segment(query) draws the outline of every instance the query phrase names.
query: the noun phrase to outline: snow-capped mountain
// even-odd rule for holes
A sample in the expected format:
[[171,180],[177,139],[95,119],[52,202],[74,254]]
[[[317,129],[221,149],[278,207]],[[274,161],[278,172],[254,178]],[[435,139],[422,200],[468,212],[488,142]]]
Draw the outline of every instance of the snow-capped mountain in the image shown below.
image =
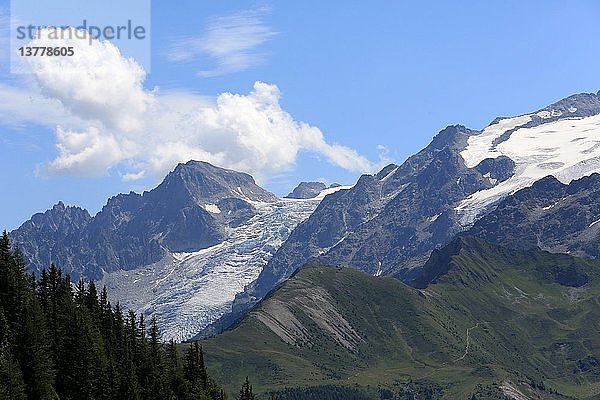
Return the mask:
[[169,252],[158,262],[129,270],[118,270],[104,274],[100,284],[106,285],[112,299],[120,301],[123,306],[150,317],[155,316],[162,330],[163,339],[186,340],[224,315],[231,312],[231,305],[236,295],[243,291],[245,286],[255,281],[264,266],[297,225],[309,216],[325,196],[350,187],[339,186],[322,190],[318,196],[308,199],[279,199],[275,201],[248,201],[256,213],[244,223],[225,228],[224,240],[212,246],[194,252]]
[[36,214],[11,234],[12,239],[21,249],[31,269],[38,272],[54,262],[73,278],[100,279],[105,272],[133,269],[160,261],[167,253],[195,251],[221,243],[227,235],[227,229],[245,223],[257,213],[251,202],[277,202],[276,196],[258,186],[250,175],[216,167],[204,162],[192,161],[179,165],[153,190],[139,194],[133,192],[112,197],[103,208],[92,218],[87,211],[74,207],[66,207],[61,203],[42,214]]
[[[279,199],[258,186],[249,175],[194,161],[177,166],[156,189],[140,194],[122,194],[111,198],[100,212],[92,218],[87,211],[60,203],[43,214],[37,214],[10,235],[22,250],[31,270],[38,271],[54,262],[75,277],[93,278],[106,284],[113,298],[134,310],[157,316],[165,331],[165,338],[186,339],[200,330],[209,335],[224,328],[309,260],[352,267],[374,275],[391,275],[407,281],[414,279],[433,250],[444,245],[488,215],[515,215],[515,208],[498,204],[523,189],[551,174],[564,184],[600,171],[600,94],[581,94],[571,96],[541,110],[516,117],[498,118],[480,132],[460,125],[450,126],[438,133],[428,146],[399,165],[390,164],[375,175],[363,175],[354,186],[323,189],[323,184],[302,184],[286,199]],[[595,209],[583,207],[587,214],[564,241],[554,234],[546,238],[550,250],[571,249],[595,256],[589,249],[596,245]],[[556,191],[550,197],[558,201],[569,191],[561,185],[541,185]],[[565,215],[543,212],[545,226],[552,227],[554,219]],[[479,232],[503,233],[487,223]],[[578,198],[583,202],[595,197],[584,191]],[[527,198],[519,203],[527,207]],[[496,207],[504,211],[492,214]]]
[[589,94],[580,94],[568,98],[537,112],[512,118],[497,119],[479,134],[469,137],[465,149],[460,152],[467,168],[474,168],[484,160],[504,156],[509,158],[515,163],[514,172],[510,178],[502,182],[494,182],[493,178],[487,177],[494,185],[489,188],[475,192],[462,201],[456,208],[461,218],[461,223],[466,226],[470,225],[491,205],[495,204],[504,197],[532,184],[545,176],[552,175],[566,185],[573,180],[600,170],[600,103],[597,95]]
[[526,249],[537,248],[556,253],[566,253],[574,256],[588,258],[600,258],[600,175],[595,173],[572,181],[566,186],[553,176],[547,176],[535,182],[532,186],[524,188],[501,201],[495,209],[476,221],[474,225],[461,235],[475,237],[513,249]]
[[73,278],[93,279],[107,286],[111,300],[148,317],[157,316],[165,339],[185,340],[228,311],[234,296],[255,280],[272,255],[299,222],[307,218],[326,195],[345,188],[337,187],[323,190],[310,199],[280,199],[258,186],[250,175],[216,167],[204,162],[191,161],[179,165],[154,189],[148,192],[121,194],[109,199],[105,207],[93,217],[85,210],[60,203],[44,213],[37,214],[10,235],[14,243],[21,248],[30,270],[38,272],[53,262]]
[[511,118],[498,118],[480,132],[458,125],[449,127],[440,132],[426,148],[408,159],[401,165],[390,165],[375,175],[363,175],[352,189],[340,192],[324,200],[310,217],[298,226],[265,267],[257,280],[235,299],[233,317],[220,321],[205,333],[210,334],[223,328],[277,285],[288,278],[299,266],[312,259],[329,264],[347,266],[376,275],[392,275],[408,281],[415,277],[433,249],[440,247],[492,210],[504,198],[548,175],[553,175],[564,183],[600,171],[600,93],[574,95],[533,113]]
[[131,270],[119,270],[106,273],[102,279],[113,299],[118,299],[126,307],[149,316],[156,316],[165,338],[180,340],[187,339],[229,311],[235,295],[243,291],[244,287],[256,279],[262,268],[296,225],[310,215],[320,199],[298,200],[281,199],[275,202],[251,202],[257,213],[245,223],[228,229],[223,242],[195,252],[176,252],[167,254],[161,261]]

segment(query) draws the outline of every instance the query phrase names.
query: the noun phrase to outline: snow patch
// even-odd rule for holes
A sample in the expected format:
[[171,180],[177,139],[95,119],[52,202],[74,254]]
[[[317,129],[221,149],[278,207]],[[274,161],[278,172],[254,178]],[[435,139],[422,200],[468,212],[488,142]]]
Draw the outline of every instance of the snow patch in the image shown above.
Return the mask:
[[590,224],[589,225],[588,227],[590,228],[594,226],[595,225],[600,222],[600,220],[597,220],[595,221]]
[[497,183],[497,179],[491,177],[491,175],[489,172],[485,174],[484,173],[483,177],[489,179],[487,180],[491,183],[489,184],[495,185]]
[[538,112],[536,115],[541,118],[544,119],[552,118],[551,117],[551,113],[548,111],[545,110]]
[[378,261],[378,265],[376,273],[373,275],[376,277],[378,277],[382,275],[382,265],[381,261]]
[[481,134],[472,136],[468,140],[467,148],[460,153],[468,167],[472,168],[484,159],[497,157],[504,154],[515,162],[515,172],[513,176],[491,188],[485,189],[474,193],[462,201],[455,209],[460,215],[461,225],[469,226],[481,212],[496,203],[504,197],[532,184],[545,176],[552,175],[565,184],[582,177],[600,171],[600,146],[595,146],[600,138],[600,114],[591,117],[555,121],[529,128],[517,128],[508,139],[494,146],[492,141],[504,133],[502,129],[509,130],[529,121],[530,117],[526,116],[503,120],[485,129]]
[[322,200],[326,195],[332,194],[341,190],[346,190],[352,188],[351,184],[350,186],[339,186],[322,190],[314,199],[318,200]]
[[208,203],[210,204],[204,204],[204,209],[209,212],[212,213],[216,214],[220,214],[221,212],[217,205]]
[[507,131],[526,124],[532,120],[530,114],[518,117],[502,119],[497,122],[486,127],[480,134],[475,135],[468,137],[467,146],[460,154],[464,160],[467,167],[472,168],[476,166],[482,161],[487,158],[496,158],[502,154],[494,149],[493,142]]
[[388,173],[382,178],[380,180],[381,182],[385,182],[387,180],[396,173],[399,168],[399,166],[396,167]]
[[243,191],[241,187],[239,186],[237,186],[237,192],[243,199],[251,201],[246,195]]
[[438,213],[438,214],[432,216],[427,219],[431,222],[432,222],[436,221],[441,214],[442,213]]
[[571,113],[575,113],[578,109],[575,107],[569,107],[568,110]]

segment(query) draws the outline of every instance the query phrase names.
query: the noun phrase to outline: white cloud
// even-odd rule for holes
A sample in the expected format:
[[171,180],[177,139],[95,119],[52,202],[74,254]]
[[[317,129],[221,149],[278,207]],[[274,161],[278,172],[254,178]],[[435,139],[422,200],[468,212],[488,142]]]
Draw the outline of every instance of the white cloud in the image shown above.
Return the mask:
[[[111,43],[94,40],[90,45],[87,40],[65,39],[73,46],[77,57],[47,57],[31,62],[30,66],[39,88],[0,86],[0,105],[0,116],[16,113],[11,123],[33,122],[55,128],[58,154],[54,160],[40,167],[39,172],[50,174],[101,175],[118,165],[123,180],[130,181],[150,175],[162,177],[178,163],[196,159],[265,177],[293,167],[300,151],[309,151],[344,169],[360,172],[373,172],[375,165],[352,149],[341,145],[328,143],[319,128],[296,120],[280,106],[280,92],[276,85],[257,82],[249,94],[222,93],[213,99],[184,92],[147,91],[143,88],[144,72],[134,60],[125,59]],[[54,40],[53,47],[62,45]],[[8,101],[14,95],[17,102]],[[35,45],[46,44],[43,40]]]
[[47,47],[75,47],[74,55],[65,57],[32,57],[26,58],[44,92],[50,97],[60,99],[63,105],[82,118],[100,120],[109,127],[127,131],[142,128],[144,114],[148,109],[153,100],[153,96],[141,87],[146,75],[142,67],[132,59],[124,58],[117,47],[106,41],[95,41],[89,46],[86,32],[82,39],[76,37],[74,28],[62,31],[65,38],[52,39],[52,29],[46,30],[44,35],[32,41],[32,46]]
[[386,145],[381,144],[377,144],[377,148],[379,155],[379,161],[378,165],[382,167],[390,164],[394,162],[394,157],[391,156],[389,150]]
[[273,38],[276,34],[262,21],[266,10],[262,9],[257,11],[246,11],[224,16],[211,18],[202,34],[198,37],[191,37],[179,40],[173,45],[167,56],[173,61],[189,61],[204,56],[212,58],[217,65],[216,68],[200,71],[199,75],[203,77],[210,77],[240,71],[262,63],[265,55],[258,51],[259,47]]
[[126,173],[121,176],[122,180],[125,182],[134,181],[142,179],[145,177],[145,171],[141,171],[137,173]]
[[78,118],[65,109],[61,102],[55,98],[49,98],[41,93],[38,86],[27,81],[21,81],[18,87],[0,83],[0,118],[3,123],[13,125],[23,125],[29,123],[44,125],[65,125],[81,127],[83,122]]
[[58,143],[57,146],[59,153],[58,157],[44,167],[46,171],[59,174],[64,173],[73,173],[90,176],[97,176],[105,174],[108,170],[122,160],[123,156],[120,144],[112,135],[100,132],[97,128],[91,127],[82,132],[77,132],[69,130],[65,130],[59,126],[56,133]]

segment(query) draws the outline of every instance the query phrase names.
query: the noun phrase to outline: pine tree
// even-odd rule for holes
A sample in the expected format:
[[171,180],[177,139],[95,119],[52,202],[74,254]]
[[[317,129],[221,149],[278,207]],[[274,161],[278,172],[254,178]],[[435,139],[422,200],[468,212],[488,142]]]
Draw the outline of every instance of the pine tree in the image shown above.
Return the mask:
[[159,336],[159,331],[155,315],[151,320],[151,324],[149,333],[150,335],[150,354],[153,365],[160,365],[161,361],[160,347]]
[[188,399],[188,389],[184,374],[182,363],[174,341],[171,339],[166,346],[165,363],[167,384],[170,392],[174,397],[176,399]]
[[204,362],[203,352],[202,348],[197,341],[191,344],[185,356],[185,365],[184,370],[190,393],[193,398],[199,397],[209,392],[209,383]]
[[208,389],[208,377],[205,365],[202,345],[198,346],[198,342],[195,342],[196,351],[198,367],[199,377],[200,382],[204,390]]
[[21,371],[18,364],[7,351],[0,350],[0,400],[27,400],[27,396],[25,392],[25,385]]
[[10,244],[7,232],[4,231],[0,240],[0,305],[2,305],[6,313],[6,318],[8,319],[13,315],[9,315],[12,310],[8,309],[9,304],[11,265],[11,261]]
[[[225,393],[207,374],[202,349],[198,342],[191,345],[185,360],[185,367],[173,341],[165,345],[160,342],[160,333],[155,317],[147,330],[143,315],[138,316],[130,311],[125,319],[119,303],[112,309],[106,288],[98,295],[95,284],[79,280],[74,291],[69,277],[53,264],[46,270],[41,271],[40,278],[36,283],[34,274],[27,275],[24,261],[18,250],[12,251],[5,231],[0,240],[0,399],[85,399],[108,400],[128,399],[135,400],[225,400]],[[251,386],[248,393],[253,399]]]
[[85,304],[89,312],[91,317],[96,321],[99,316],[98,294],[94,281],[89,281],[87,288],[85,292]]
[[249,382],[249,378],[247,376],[244,383],[245,384],[243,384],[238,397],[238,400],[254,400],[255,398],[253,394],[253,390],[252,387]]
[[9,335],[8,322],[5,317],[2,307],[0,305],[0,383],[0,400],[26,400],[25,387],[21,371],[19,366],[13,358],[9,351]]
[[0,304],[3,308],[10,329],[14,332],[14,325],[19,323],[19,319],[24,302],[24,296],[27,290],[27,279],[24,267],[16,262],[15,255],[11,250],[10,242],[6,231],[4,231],[0,242]]
[[99,306],[99,322],[102,336],[104,340],[107,352],[107,353],[112,354],[112,350],[111,350],[114,346],[116,340],[114,332],[114,317],[111,304],[108,300],[108,294],[105,285],[102,290],[100,295]]
[[[14,355],[14,359],[19,366],[25,386],[25,390],[29,398],[44,399],[52,398],[54,391],[52,385],[54,379],[52,361],[48,344],[48,337],[43,312],[34,291],[34,286],[31,277],[27,274],[22,255],[19,250],[11,251],[7,235],[5,231],[0,242],[0,274],[4,276],[0,280],[4,286],[1,306],[6,322],[6,331],[10,333],[6,347],[9,353]],[[7,357],[7,365],[12,364],[11,357]]]
[[85,307],[86,303],[86,296],[87,298],[85,284],[84,279],[80,278],[77,283],[75,291],[75,298],[74,298],[76,306],[79,308],[81,308]]

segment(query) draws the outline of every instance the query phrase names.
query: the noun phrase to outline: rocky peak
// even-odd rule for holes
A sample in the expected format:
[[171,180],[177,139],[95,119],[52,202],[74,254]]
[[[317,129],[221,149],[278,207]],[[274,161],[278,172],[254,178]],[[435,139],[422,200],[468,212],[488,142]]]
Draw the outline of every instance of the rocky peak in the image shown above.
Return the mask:
[[248,174],[218,167],[202,161],[191,161],[178,165],[155,190],[159,192],[179,193],[185,191],[198,203],[216,202],[226,198],[237,198],[254,201],[272,202],[277,200],[276,196],[257,185],[252,177]]
[[321,191],[326,189],[328,187],[322,182],[301,182],[292,192],[285,196],[285,198],[302,199],[307,199],[316,197]]
[[597,244],[600,225],[600,175],[595,173],[573,181],[568,186],[552,176],[542,178],[529,187],[522,189],[500,202],[496,208],[481,218],[467,231],[466,235],[479,237],[489,242],[517,249],[530,249],[538,247],[544,250],[563,253],[590,258],[599,258],[600,254]]
[[11,234],[15,243],[22,248],[28,264],[35,270],[39,271],[53,261],[59,261],[64,270],[74,276],[99,279],[104,271],[113,271],[119,269],[131,269],[159,261],[169,252],[192,252],[215,245],[225,238],[227,229],[243,223],[256,214],[252,201],[273,202],[277,200],[274,195],[258,186],[250,175],[213,166],[205,162],[191,161],[178,166],[155,188],[142,194],[132,192],[115,196],[109,199],[104,207],[92,218],[87,211],[74,207],[67,207],[61,202],[42,214],[37,214]]
[[61,200],[50,209],[42,213],[38,213],[32,216],[30,220],[22,225],[26,227],[35,225],[40,226],[45,226],[53,231],[63,228],[69,227],[76,227],[83,226],[88,223],[91,217],[88,211],[79,207],[73,206],[65,206],[63,202]]
[[539,114],[545,111],[550,112],[550,117],[585,117],[600,114],[600,92],[596,93],[581,93],[572,95],[565,98],[544,108],[536,113]]

